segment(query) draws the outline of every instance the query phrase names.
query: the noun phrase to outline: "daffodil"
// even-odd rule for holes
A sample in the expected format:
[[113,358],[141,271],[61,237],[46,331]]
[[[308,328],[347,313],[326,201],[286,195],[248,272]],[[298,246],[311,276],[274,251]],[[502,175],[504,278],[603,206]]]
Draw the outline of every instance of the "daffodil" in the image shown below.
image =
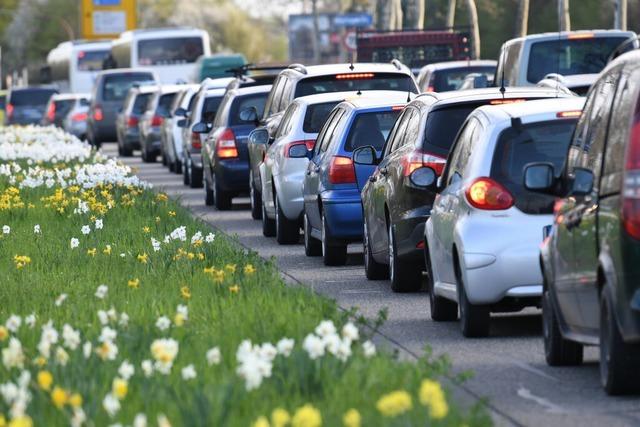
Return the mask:
[[83,402],[83,400],[82,396],[78,393],[73,393],[69,398],[69,403],[73,408],[77,409],[81,407]]
[[190,299],[192,295],[191,294],[190,288],[187,286],[183,286],[180,290],[182,298],[186,299]]
[[[33,422],[31,418],[29,416],[25,415],[21,415],[17,417],[16,417],[11,420],[7,426],[8,427],[33,427]],[[1,422],[0,426],[2,426]]]
[[421,404],[428,407],[430,416],[435,419],[441,419],[447,416],[449,410],[444,393],[440,384],[440,383],[432,380],[426,379],[422,381],[419,391],[419,399]]
[[123,400],[126,396],[128,392],[128,382],[122,378],[116,377],[112,383],[112,394],[119,400]]
[[145,264],[147,264],[148,260],[148,255],[145,253],[141,254],[138,254],[137,256],[137,260],[142,263]]
[[51,393],[51,396],[52,402],[56,407],[60,409],[64,407],[65,403],[66,405],[68,401],[68,393],[63,389],[57,386],[56,386]]
[[108,255],[110,255],[112,251],[112,249],[110,245],[106,245],[104,249],[103,250],[103,254]]
[[320,427],[322,424],[322,418],[320,412],[316,408],[309,404],[307,404],[297,409],[292,418],[291,423],[292,427]]
[[394,417],[406,412],[412,408],[412,403],[411,396],[405,390],[398,390],[387,394],[381,397],[376,404],[376,407],[380,413],[388,417]]
[[344,414],[343,419],[343,423],[345,427],[360,427],[361,425],[361,416],[359,412],[355,409],[351,408],[353,409],[350,409]]
[[253,422],[252,427],[271,427],[267,418],[263,416],[260,416]]
[[148,226],[144,226],[143,228],[143,232],[146,233],[150,233],[151,230],[150,229]]
[[236,269],[236,264],[229,264],[225,265],[225,270],[226,270],[231,273],[235,273]]
[[175,217],[176,216],[176,212],[174,211],[168,211],[168,215],[172,217]]
[[237,285],[231,286],[228,288],[231,293],[238,293],[240,289],[239,285],[235,284]]
[[47,371],[40,371],[37,375],[37,379],[38,385],[42,390],[49,391],[53,382],[53,377],[51,373]]
[[248,264],[244,266],[244,273],[247,274],[252,274],[256,271],[252,264]]
[[291,417],[285,409],[281,408],[277,408],[272,411],[271,417],[272,427],[284,427],[291,421]]
[[128,286],[133,289],[138,289],[140,284],[140,280],[137,278],[136,278],[128,281]]
[[96,255],[97,251],[97,249],[96,248],[92,248],[87,250],[87,254],[93,257],[94,256]]
[[8,330],[5,326],[1,325],[0,326],[0,342],[5,341],[9,336],[9,332]]

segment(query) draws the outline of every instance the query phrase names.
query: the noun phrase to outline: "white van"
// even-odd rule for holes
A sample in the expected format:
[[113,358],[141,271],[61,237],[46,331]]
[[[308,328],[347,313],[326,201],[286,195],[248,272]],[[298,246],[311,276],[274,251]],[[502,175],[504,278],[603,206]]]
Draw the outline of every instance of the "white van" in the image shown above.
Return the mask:
[[159,77],[161,83],[168,84],[188,81],[195,69],[197,59],[203,55],[210,55],[210,42],[208,32],[199,29],[182,27],[136,30],[123,32],[118,39],[113,41],[111,51],[113,59],[117,68],[134,68],[143,67],[154,71]]
[[96,76],[103,68],[103,64],[105,60],[109,55],[111,50],[111,41],[93,41],[75,40],[60,43],[57,47],[50,51],[47,57],[47,64],[51,71],[51,79],[61,93],[67,92],[78,93],[87,93],[91,91]]

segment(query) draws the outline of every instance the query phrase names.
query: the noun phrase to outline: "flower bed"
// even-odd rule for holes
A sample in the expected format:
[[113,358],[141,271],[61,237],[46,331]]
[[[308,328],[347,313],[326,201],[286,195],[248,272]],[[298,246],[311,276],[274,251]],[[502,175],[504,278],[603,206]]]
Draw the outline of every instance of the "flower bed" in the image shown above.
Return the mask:
[[274,267],[221,236],[217,236],[163,193],[157,193],[135,177],[127,167],[98,155],[77,139],[48,127],[0,128],[0,269],[2,276],[0,287],[0,426],[57,426],[102,425],[275,426],[468,425],[484,425],[489,422],[482,410],[461,412],[436,379],[447,372],[446,362],[424,360],[415,363],[399,361],[387,351],[376,351],[368,329],[330,301],[305,289],[285,286]]

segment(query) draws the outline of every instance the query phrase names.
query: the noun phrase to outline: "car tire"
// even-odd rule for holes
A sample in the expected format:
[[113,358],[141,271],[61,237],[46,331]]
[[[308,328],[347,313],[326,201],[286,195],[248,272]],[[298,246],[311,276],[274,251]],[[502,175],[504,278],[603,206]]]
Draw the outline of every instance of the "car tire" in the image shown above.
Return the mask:
[[182,162],[178,159],[176,158],[174,165],[174,172],[177,174],[182,174]]
[[230,210],[232,207],[232,195],[228,192],[222,190],[218,184],[216,176],[214,172],[212,172],[212,182],[211,187],[212,189],[213,199],[216,209],[222,211]]
[[295,220],[291,220],[287,218],[282,210],[276,193],[274,192],[274,199],[276,216],[275,220],[276,228],[276,239],[279,244],[285,245],[298,243],[300,231],[299,222]]
[[263,201],[261,204],[262,229],[264,237],[274,237],[276,234],[276,227],[275,220],[269,218],[266,212],[266,208]]
[[468,299],[466,292],[465,286],[462,279],[462,274],[459,266],[456,266],[456,276],[458,284],[458,292],[460,315],[460,325],[463,336],[470,338],[488,337],[490,330],[490,311],[488,306],[472,304]]
[[156,162],[156,160],[157,154],[153,151],[149,151],[143,144],[142,149],[142,155],[141,155],[143,162],[148,163],[152,163]]
[[161,150],[161,154],[160,152],[162,164],[164,166],[168,166],[168,163],[167,158],[164,153],[164,150]]
[[304,239],[305,255],[309,257],[322,256],[322,249],[321,242],[313,237],[311,234],[311,226],[305,211],[303,215],[303,225]]
[[336,242],[332,238],[328,229],[328,225],[324,213],[322,213],[322,220],[321,231],[322,237],[321,242],[323,261],[326,266],[341,266],[346,264],[347,258],[347,244]]
[[133,155],[133,151],[130,146],[129,148],[127,145],[123,145],[123,146],[118,148],[122,151],[120,151],[120,155],[124,157],[130,157]]
[[167,165],[170,172],[176,172],[176,164],[177,162],[172,161],[168,161],[168,163]]
[[203,174],[201,169],[197,169],[192,166],[191,162],[189,162],[188,173],[189,171],[189,184],[190,188],[200,188],[202,185],[202,176]]
[[458,319],[458,304],[455,302],[435,294],[434,285],[434,279],[431,261],[429,251],[425,241],[424,255],[425,261],[427,289],[429,294],[430,312],[431,319],[435,321],[454,321]]
[[421,271],[417,271],[415,266],[401,261],[397,254],[397,248],[396,244],[395,231],[392,223],[389,220],[388,234],[389,250],[388,248],[389,258],[389,276],[391,283],[391,288],[393,292],[400,293],[417,291],[421,285]]
[[208,179],[204,175],[203,180],[204,193],[205,205],[208,206],[213,206],[215,202],[214,195],[214,193]]
[[189,184],[190,186],[190,177],[187,165],[187,161],[186,158],[184,158],[182,164],[182,168],[181,166],[183,177],[183,184],[188,186]]
[[388,266],[377,262],[372,256],[369,236],[368,225],[366,219],[363,222],[363,248],[364,262],[365,274],[368,280],[383,280],[389,278],[389,268]]
[[640,391],[640,345],[625,343],[619,330],[610,288],[605,287],[601,293],[600,304],[600,373],[601,383],[608,395],[618,395],[636,393]]
[[253,176],[253,171],[250,171],[250,178],[249,176],[250,184],[250,195],[251,211],[251,215],[253,219],[258,220],[262,218],[262,198],[260,192],[255,188]]
[[551,297],[549,291],[545,286],[542,297],[543,334],[545,355],[546,362],[550,366],[573,366],[581,364],[583,360],[583,346],[576,342],[565,339],[562,335],[556,313],[550,299]]

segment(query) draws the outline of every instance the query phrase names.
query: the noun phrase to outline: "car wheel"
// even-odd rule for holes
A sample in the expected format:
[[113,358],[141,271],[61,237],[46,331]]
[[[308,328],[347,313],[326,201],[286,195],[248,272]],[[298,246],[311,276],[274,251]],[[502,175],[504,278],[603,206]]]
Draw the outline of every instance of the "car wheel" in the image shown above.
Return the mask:
[[462,280],[462,274],[459,266],[456,266],[456,276],[458,284],[458,293],[460,312],[460,324],[462,333],[466,338],[477,337],[485,337],[489,335],[490,325],[490,312],[488,306],[472,304],[468,299],[466,292],[465,286]]
[[187,165],[187,160],[188,159],[184,158],[182,164],[182,168],[181,166],[183,177],[183,184],[186,185],[190,185],[190,176],[189,171]]
[[601,293],[600,306],[600,374],[602,386],[609,395],[617,395],[635,393],[640,391],[640,345],[626,343],[621,336],[616,319],[615,309],[609,288],[605,287]]
[[178,162],[172,161],[168,161],[168,167],[170,172],[176,172],[176,163]]
[[130,157],[133,155],[133,151],[130,147],[125,144],[123,144],[123,146],[121,148],[121,152],[120,154],[124,157]]
[[162,164],[164,166],[168,166],[168,163],[167,158],[164,153],[164,150],[161,150],[161,154],[160,152]]
[[425,240],[424,256],[425,260],[426,276],[427,287],[429,295],[430,311],[431,319],[435,321],[454,321],[458,319],[458,304],[455,302],[435,294],[434,285],[434,279],[430,256],[428,248],[426,245],[426,238]]
[[553,366],[570,366],[582,364],[583,359],[583,346],[579,343],[568,340],[563,337],[560,329],[558,319],[550,299],[550,291],[545,287],[542,297],[543,323],[543,331],[545,358],[548,365]]
[[303,218],[303,225],[304,239],[305,255],[310,257],[322,255],[322,251],[321,242],[313,237],[311,234],[311,226],[305,211]]
[[213,187],[209,184],[209,180],[204,175],[203,180],[204,194],[205,204],[206,206],[210,206],[214,205],[215,200],[214,197],[214,193],[211,187]]
[[145,144],[142,144],[142,158],[143,162],[148,163],[152,163],[156,161],[156,153],[153,151],[148,150],[148,149]]
[[417,270],[415,265],[404,263],[400,260],[397,254],[397,248],[396,244],[395,231],[391,222],[389,220],[388,235],[389,246],[388,250],[389,258],[389,275],[391,283],[391,288],[393,292],[415,292],[421,287],[421,271]]
[[253,176],[253,171],[250,171],[250,178],[249,176],[250,184],[250,192],[251,214],[252,218],[258,220],[262,218],[262,198],[260,192],[255,188]]
[[288,219],[283,212],[279,203],[277,194],[274,193],[275,212],[276,216],[275,220],[276,226],[276,239],[279,244],[294,244],[299,242],[299,233],[300,229],[298,221]]
[[200,188],[202,185],[202,170],[200,169],[194,168],[192,162],[188,162],[189,176],[189,182],[190,188]]
[[230,210],[232,207],[232,198],[231,194],[227,192],[222,190],[217,182],[216,174],[212,172],[212,182],[211,186],[212,188],[213,198],[216,208],[221,211],[226,210]]
[[174,166],[174,172],[177,174],[181,174],[183,169],[182,166],[182,162],[177,158],[176,158]]
[[363,221],[363,243],[364,265],[366,277],[370,280],[381,280],[388,279],[389,275],[389,269],[386,265],[379,263],[373,258],[370,245],[368,225],[366,219]]
[[276,234],[276,227],[275,220],[269,218],[266,212],[266,208],[262,200],[261,206],[262,228],[263,235],[266,237],[274,237]]
[[323,263],[328,266],[336,266],[345,265],[347,260],[347,244],[335,242],[331,237],[325,215],[322,212],[321,237]]

